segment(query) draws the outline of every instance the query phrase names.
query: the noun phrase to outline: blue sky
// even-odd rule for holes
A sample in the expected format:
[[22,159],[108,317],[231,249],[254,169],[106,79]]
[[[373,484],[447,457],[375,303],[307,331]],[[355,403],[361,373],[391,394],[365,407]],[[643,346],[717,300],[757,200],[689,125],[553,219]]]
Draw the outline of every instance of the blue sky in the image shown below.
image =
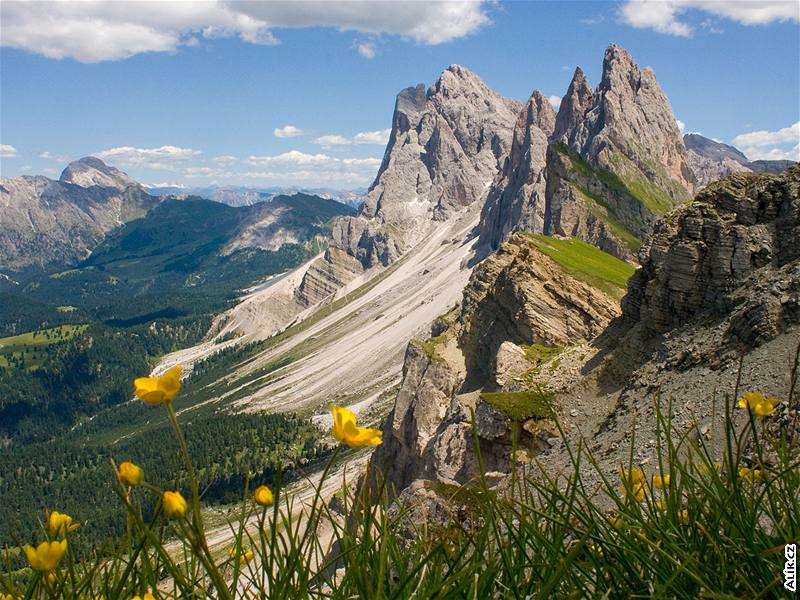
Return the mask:
[[625,46],[642,67],[651,65],[685,129],[740,146],[752,158],[798,158],[800,138],[800,7],[794,2],[703,0],[625,0],[610,2],[458,2],[440,3],[312,2],[259,4],[211,2],[187,3],[3,3],[0,66],[0,170],[4,177],[36,173],[56,177],[69,159],[95,154],[148,184],[280,186],[351,188],[369,186],[382,157],[397,91],[420,82],[431,85],[443,69],[454,62],[470,68],[501,94],[524,101],[537,87],[548,96],[563,96],[576,65],[583,66],[593,86],[599,81],[603,51],[610,41]]

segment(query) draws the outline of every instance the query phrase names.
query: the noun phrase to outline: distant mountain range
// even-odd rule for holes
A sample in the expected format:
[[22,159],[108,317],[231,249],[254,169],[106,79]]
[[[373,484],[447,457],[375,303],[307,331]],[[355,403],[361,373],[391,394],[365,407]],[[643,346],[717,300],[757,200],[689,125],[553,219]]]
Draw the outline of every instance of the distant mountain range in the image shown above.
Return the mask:
[[696,133],[684,134],[683,141],[688,153],[689,163],[695,175],[699,186],[703,187],[709,183],[720,179],[734,172],[767,172],[774,173],[781,172],[795,163],[789,160],[762,160],[750,161],[741,151],[734,147],[705,137]]
[[[148,216],[148,212],[166,201],[173,203],[198,196],[182,190],[180,194],[163,195],[154,193],[165,189],[146,188],[119,170],[94,157],[86,157],[68,164],[57,181],[39,175],[0,179],[0,271],[8,274],[32,269],[55,271],[76,265],[87,258],[111,232],[136,219],[144,219],[139,228],[161,216],[160,212]],[[352,208],[334,200],[296,192],[293,199],[284,194],[217,188],[208,188],[210,198],[205,205],[196,201],[183,206],[184,211],[198,211],[193,217],[200,227],[220,225],[214,221],[226,205],[233,208],[226,213],[227,222],[236,225],[230,229],[216,231],[226,252],[246,248],[276,251],[284,244],[305,244],[321,231],[320,226],[334,216],[352,214]],[[355,197],[341,191],[340,195],[353,202]],[[220,204],[215,213],[211,204]]]
[[268,201],[278,195],[288,195],[299,193],[314,195],[322,198],[334,200],[357,209],[363,201],[366,195],[366,189],[346,190],[339,190],[323,188],[278,187],[256,188],[240,186],[214,186],[196,187],[154,186],[144,185],[147,192],[155,196],[170,195],[178,197],[191,196],[198,196],[233,206],[251,205],[259,202]]

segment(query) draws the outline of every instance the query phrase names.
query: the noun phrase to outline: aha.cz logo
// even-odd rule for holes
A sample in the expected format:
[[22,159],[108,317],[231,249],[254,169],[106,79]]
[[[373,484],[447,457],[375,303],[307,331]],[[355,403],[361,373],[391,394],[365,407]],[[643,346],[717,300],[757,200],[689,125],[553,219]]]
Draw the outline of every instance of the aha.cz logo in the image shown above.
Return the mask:
[[796,567],[797,559],[796,544],[786,544],[784,549],[785,565],[783,570],[784,578],[784,588],[792,592],[796,592]]

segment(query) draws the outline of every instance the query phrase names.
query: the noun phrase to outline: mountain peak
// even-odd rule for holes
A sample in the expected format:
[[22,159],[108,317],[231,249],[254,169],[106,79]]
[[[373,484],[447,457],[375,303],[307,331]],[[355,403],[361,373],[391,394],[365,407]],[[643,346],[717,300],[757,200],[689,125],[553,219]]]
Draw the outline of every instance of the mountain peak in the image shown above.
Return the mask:
[[106,164],[100,159],[93,156],[88,156],[72,162],[64,169],[60,177],[60,181],[86,187],[96,186],[123,189],[129,186],[139,186],[128,175],[114,167]]
[[594,93],[589,85],[582,69],[577,66],[567,91],[560,105],[553,134],[554,139],[569,143],[569,138],[572,133],[583,120],[586,113],[592,106],[594,99]]

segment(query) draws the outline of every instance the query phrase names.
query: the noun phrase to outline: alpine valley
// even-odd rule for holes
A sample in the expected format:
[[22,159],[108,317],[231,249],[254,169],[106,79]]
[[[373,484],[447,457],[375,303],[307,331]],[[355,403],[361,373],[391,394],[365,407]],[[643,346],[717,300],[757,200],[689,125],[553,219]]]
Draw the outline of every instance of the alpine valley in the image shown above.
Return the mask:
[[[198,463],[199,481],[218,514],[226,514],[247,477],[268,479],[284,464],[291,479],[305,466],[314,474],[329,453],[330,403],[348,407],[361,424],[382,429],[384,442],[374,450],[353,451],[360,469],[352,488],[385,477],[390,500],[410,511],[416,524],[461,521],[466,508],[447,491],[485,476],[492,491],[513,487],[517,468],[544,464],[553,475],[575,469],[570,448],[583,443],[595,459],[577,466],[592,485],[615,476],[620,464],[657,465],[660,404],[672,403],[674,426],[721,453],[726,423],[723,399],[743,380],[766,395],[791,400],[800,340],[800,166],[786,161],[751,161],[736,148],[681,130],[652,68],[641,69],[626,49],[611,43],[604,52],[601,79],[594,86],[578,66],[556,112],[539,89],[523,102],[501,97],[465,66],[451,65],[431,84],[402,89],[396,96],[390,137],[379,170],[358,208],[308,194],[250,196],[229,194],[228,204],[195,196],[157,195],[92,156],[70,163],[57,182],[40,176],[3,179],[0,185],[0,332],[0,492],[0,539],[29,537],[37,516],[25,510],[37,495],[57,496],[68,513],[94,515],[83,524],[83,539],[101,540],[125,526],[112,489],[102,487],[110,457],[123,454],[143,466],[154,483],[170,482],[176,447],[150,407],[130,400],[130,378],[151,371],[156,376],[181,363],[184,377],[175,408]],[[230,544],[231,532],[222,523],[208,532],[216,550]],[[796,424],[797,402],[779,417]],[[335,486],[324,500],[336,507]]]

